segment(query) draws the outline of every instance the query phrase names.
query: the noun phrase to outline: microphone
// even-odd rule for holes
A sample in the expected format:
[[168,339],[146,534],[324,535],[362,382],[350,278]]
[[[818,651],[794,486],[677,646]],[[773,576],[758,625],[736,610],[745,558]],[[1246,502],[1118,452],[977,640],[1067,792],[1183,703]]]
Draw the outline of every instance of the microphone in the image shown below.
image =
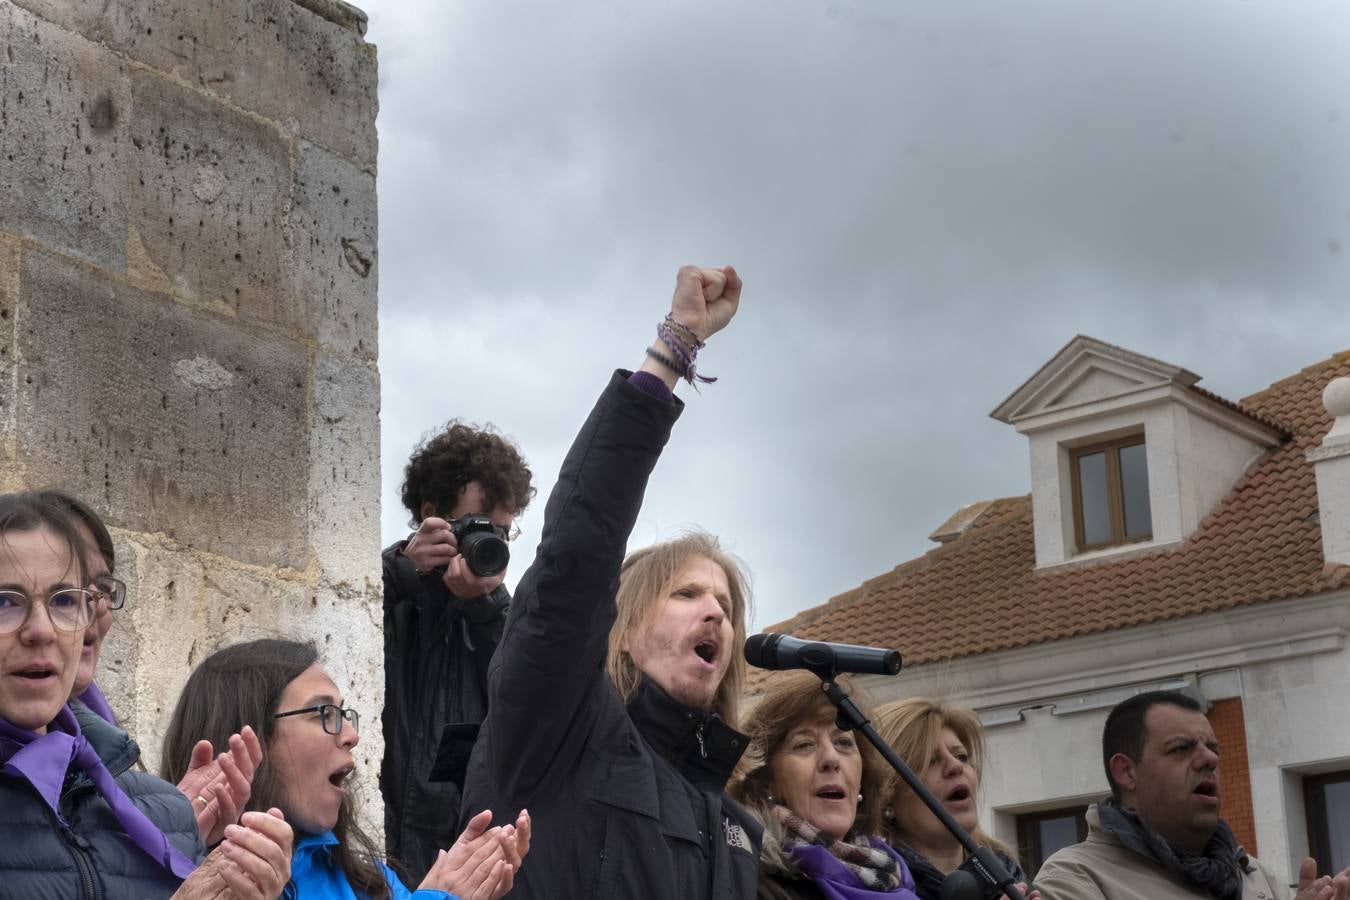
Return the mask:
[[896,650],[837,643],[810,641],[779,633],[762,633],[750,636],[745,643],[745,658],[752,666],[774,670],[805,669],[820,674],[845,673],[895,675],[901,670],[901,653]]

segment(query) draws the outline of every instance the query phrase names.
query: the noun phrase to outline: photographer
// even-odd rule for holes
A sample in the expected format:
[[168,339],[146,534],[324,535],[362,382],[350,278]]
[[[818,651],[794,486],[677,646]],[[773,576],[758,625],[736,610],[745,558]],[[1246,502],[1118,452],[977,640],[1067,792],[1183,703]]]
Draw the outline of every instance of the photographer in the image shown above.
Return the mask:
[[462,769],[447,780],[431,780],[445,728],[449,725],[465,761],[487,709],[487,667],[501,635],[510,596],[504,585],[508,558],[507,543],[515,534],[514,522],[534,496],[530,471],[515,444],[492,430],[453,421],[417,446],[405,469],[402,499],[418,529],[405,541],[396,542],[383,551],[385,659],[384,758],[380,774],[389,862],[406,883],[417,884],[436,861],[437,853],[455,842],[461,801]]

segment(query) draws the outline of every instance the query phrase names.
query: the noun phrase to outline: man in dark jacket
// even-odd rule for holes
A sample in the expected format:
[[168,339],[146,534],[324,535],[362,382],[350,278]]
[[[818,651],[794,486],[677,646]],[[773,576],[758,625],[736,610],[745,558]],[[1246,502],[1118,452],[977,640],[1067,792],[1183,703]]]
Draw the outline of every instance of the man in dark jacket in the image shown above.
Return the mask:
[[531,856],[516,879],[513,898],[751,899],[755,891],[760,828],[723,790],[747,740],[732,727],[742,678],[746,596],[743,572],[709,535],[696,534],[623,557],[649,476],[683,406],[670,392],[705,339],[728,324],[738,305],[741,283],[733,270],[684,267],[679,275],[671,313],[638,373],[616,373],[575,440],[546,507],[544,530],[535,561],[520,583],[490,675],[490,708],[469,766],[465,809],[491,808],[498,822],[510,821],[525,806],[535,822]]
[[[419,884],[441,850],[456,842],[464,764],[487,707],[487,667],[501,634],[510,597],[504,585],[506,559],[496,555],[515,534],[514,521],[534,496],[530,472],[515,445],[497,433],[454,421],[419,445],[408,462],[401,496],[418,529],[408,540],[395,542],[383,552],[386,697],[383,715],[385,752],[379,781],[384,800],[388,859],[406,883]],[[450,763],[433,773],[444,734]]]

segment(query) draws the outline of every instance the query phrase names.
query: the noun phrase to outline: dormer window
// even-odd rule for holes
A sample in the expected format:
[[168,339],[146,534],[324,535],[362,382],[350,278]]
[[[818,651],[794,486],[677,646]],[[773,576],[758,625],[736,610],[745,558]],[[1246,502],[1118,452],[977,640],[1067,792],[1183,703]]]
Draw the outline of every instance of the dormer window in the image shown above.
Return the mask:
[[1141,434],[1071,450],[1071,465],[1076,544],[1080,551],[1151,540],[1152,532],[1145,439]]
[[1199,376],[1180,367],[1084,336],[1077,336],[991,413],[1028,437],[1036,568],[1085,563],[1180,543],[1191,536],[1253,461],[1285,439],[1283,428],[1197,386]]

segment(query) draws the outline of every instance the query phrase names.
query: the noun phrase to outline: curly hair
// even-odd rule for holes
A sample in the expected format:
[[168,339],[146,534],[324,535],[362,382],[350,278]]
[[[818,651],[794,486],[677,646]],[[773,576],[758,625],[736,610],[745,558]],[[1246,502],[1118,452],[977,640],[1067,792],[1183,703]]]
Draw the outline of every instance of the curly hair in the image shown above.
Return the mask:
[[485,491],[486,513],[501,505],[516,517],[523,512],[535,495],[531,471],[514,442],[498,433],[490,424],[480,427],[455,419],[422,440],[414,450],[405,468],[401,494],[402,503],[411,513],[411,523],[414,527],[421,523],[423,502],[429,502],[441,515],[448,515],[468,483],[478,481]]

